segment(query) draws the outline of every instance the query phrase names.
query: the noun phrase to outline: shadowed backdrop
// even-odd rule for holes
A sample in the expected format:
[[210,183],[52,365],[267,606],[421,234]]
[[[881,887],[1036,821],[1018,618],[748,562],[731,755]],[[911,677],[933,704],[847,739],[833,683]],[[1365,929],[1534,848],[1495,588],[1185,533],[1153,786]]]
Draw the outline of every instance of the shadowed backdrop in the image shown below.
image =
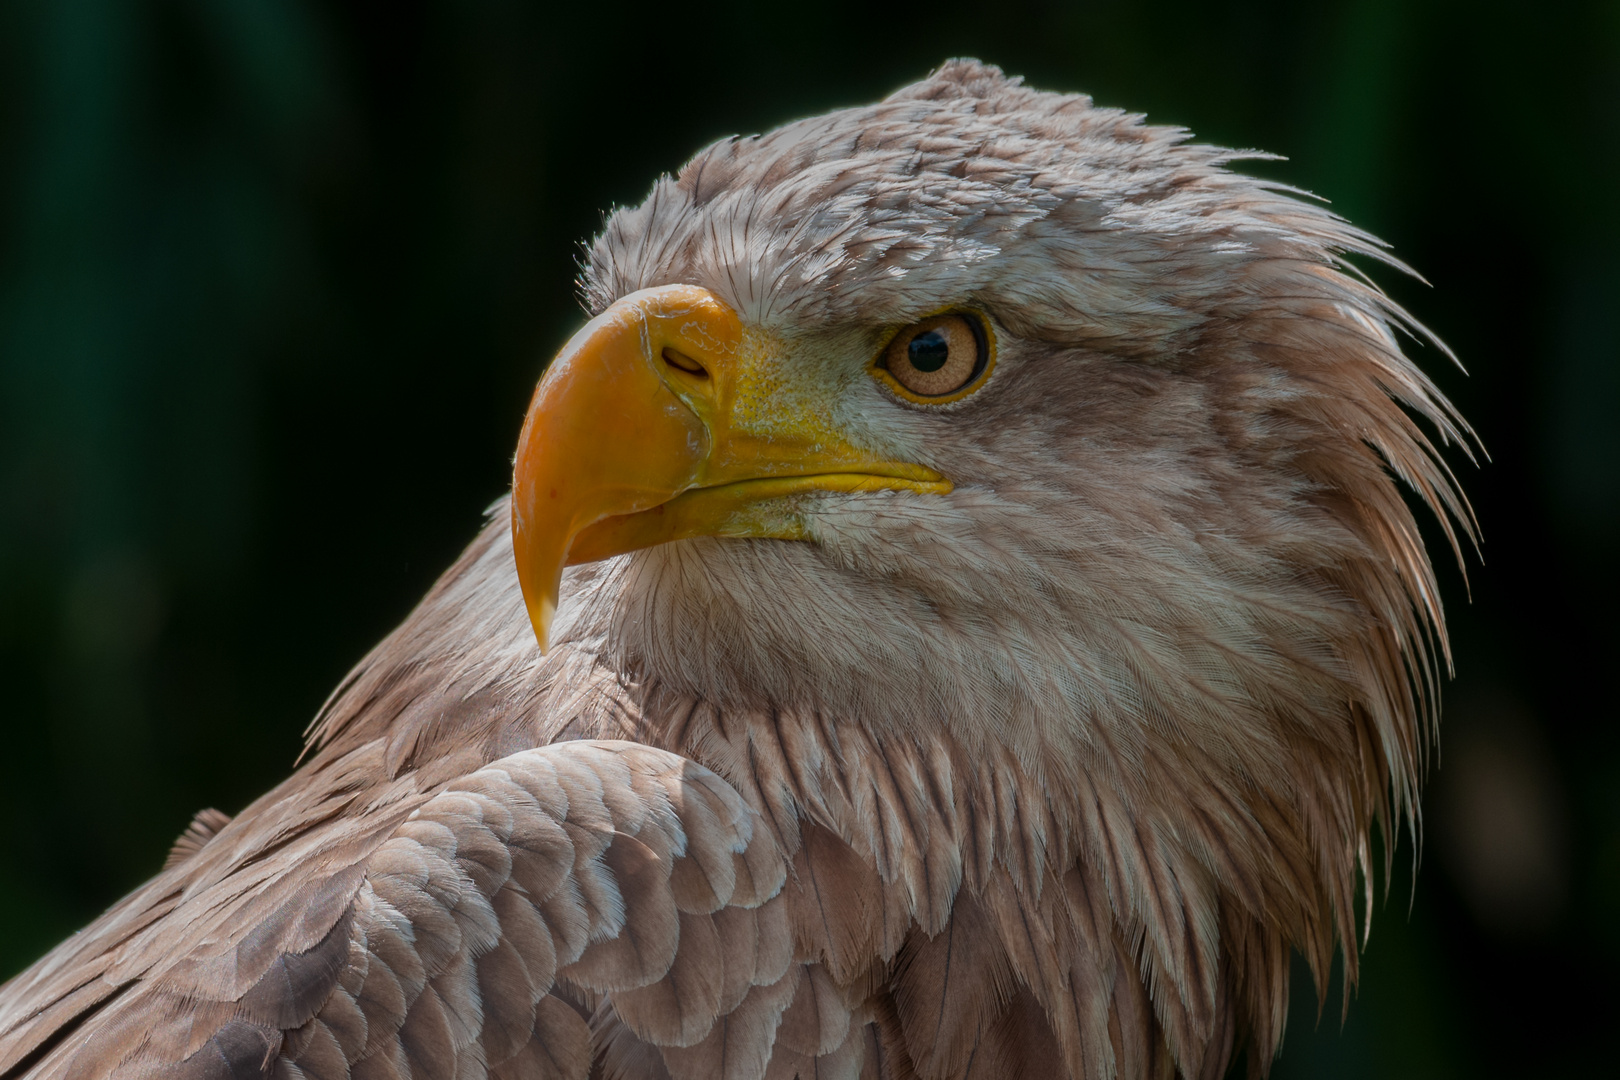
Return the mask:
[[411,607],[508,484],[512,446],[540,366],[582,318],[572,287],[579,240],[709,140],[880,97],[953,55],[976,55],[1049,90],[1080,90],[1216,142],[1287,155],[1256,170],[1308,189],[1389,242],[1431,285],[1379,271],[1377,279],[1458,352],[1466,377],[1433,348],[1416,354],[1479,431],[1492,460],[1477,470],[1453,453],[1486,535],[1465,579],[1437,553],[1457,658],[1418,848],[1404,836],[1378,900],[1360,991],[1342,1028],[1336,991],[1321,1009],[1301,972],[1277,1077],[1591,1076],[1611,1067],[1607,1031],[1620,1003],[1620,742],[1611,672],[1620,637],[1613,558],[1620,521],[1620,198],[1620,5],[1378,0],[1307,5],[1263,2],[853,4],[545,5],[512,2],[316,4],[266,0],[15,0],[0,9],[0,980],[15,972],[159,868],[169,845],[199,807],[236,811],[291,770],[305,723],[348,667]]

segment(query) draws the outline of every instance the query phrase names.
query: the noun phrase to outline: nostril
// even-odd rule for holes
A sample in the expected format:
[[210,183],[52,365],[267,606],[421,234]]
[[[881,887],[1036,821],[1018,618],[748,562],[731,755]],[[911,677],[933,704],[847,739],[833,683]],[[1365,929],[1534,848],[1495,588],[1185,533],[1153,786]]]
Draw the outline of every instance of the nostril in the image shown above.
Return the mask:
[[707,372],[701,363],[670,347],[665,347],[662,351],[662,357],[666,364],[698,377],[707,377]]

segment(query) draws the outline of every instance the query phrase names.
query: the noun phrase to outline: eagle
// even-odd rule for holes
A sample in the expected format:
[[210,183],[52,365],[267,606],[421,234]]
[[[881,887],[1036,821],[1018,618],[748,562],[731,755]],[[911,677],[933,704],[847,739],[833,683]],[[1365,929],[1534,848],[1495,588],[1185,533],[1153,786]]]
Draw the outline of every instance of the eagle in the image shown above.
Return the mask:
[[1377,874],[1372,837],[1412,830],[1449,654],[1437,582],[1413,508],[1433,513],[1458,558],[1476,526],[1442,451],[1473,433],[1401,343],[1434,339],[1349,261],[1396,263],[1383,244],[1296,190],[1233,170],[1238,153],[962,59],[880,101],[709,145],[635,207],[615,210],[581,260],[586,321],[541,375],[515,451],[512,492],[412,613],[352,670],[314,719],[301,767],[238,815],[199,814],[160,873],[0,990],[0,1078],[554,1078],[1219,1078],[1240,1059],[1264,1076],[1284,1036],[1292,954],[1299,952],[1322,994],[1337,949],[1353,982]]

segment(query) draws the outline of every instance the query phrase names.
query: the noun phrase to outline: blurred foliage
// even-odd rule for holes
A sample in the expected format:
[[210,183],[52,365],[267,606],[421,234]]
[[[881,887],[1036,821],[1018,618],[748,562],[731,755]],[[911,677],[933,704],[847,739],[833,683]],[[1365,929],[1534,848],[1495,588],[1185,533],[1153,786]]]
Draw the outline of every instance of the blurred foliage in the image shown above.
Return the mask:
[[0,682],[0,976],[15,971],[157,869],[170,842],[200,806],[236,810],[288,771],[304,724],[347,667],[409,608],[503,490],[520,415],[543,360],[580,317],[571,295],[577,247],[611,204],[632,201],[707,140],[882,95],[952,55],[978,55],[1049,89],[1082,90],[1219,142],[1287,154],[1264,171],[1329,198],[1434,283],[1379,278],[1458,352],[1467,378],[1431,349],[1422,357],[1480,432],[1493,460],[1478,472],[1454,454],[1486,532],[1485,565],[1445,573],[1459,671],[1445,711],[1449,755],[1432,788],[1419,877],[1405,839],[1375,916],[1360,992],[1342,1029],[1336,990],[1321,1010],[1302,976],[1279,1077],[1590,1075],[1603,1071],[1620,943],[1620,746],[1608,684],[1617,641],[1614,539],[1620,520],[1620,262],[1620,4],[1473,1],[969,3],[670,5],[179,0],[17,0],[0,7]]

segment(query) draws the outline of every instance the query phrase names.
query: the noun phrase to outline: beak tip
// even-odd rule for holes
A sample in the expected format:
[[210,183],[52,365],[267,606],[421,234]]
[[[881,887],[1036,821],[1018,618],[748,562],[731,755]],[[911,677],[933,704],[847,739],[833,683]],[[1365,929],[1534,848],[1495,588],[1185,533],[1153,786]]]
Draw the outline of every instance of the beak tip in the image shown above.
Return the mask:
[[548,596],[541,596],[537,603],[529,607],[530,620],[542,655],[549,654],[550,638],[550,628],[553,622],[556,608],[555,600]]

